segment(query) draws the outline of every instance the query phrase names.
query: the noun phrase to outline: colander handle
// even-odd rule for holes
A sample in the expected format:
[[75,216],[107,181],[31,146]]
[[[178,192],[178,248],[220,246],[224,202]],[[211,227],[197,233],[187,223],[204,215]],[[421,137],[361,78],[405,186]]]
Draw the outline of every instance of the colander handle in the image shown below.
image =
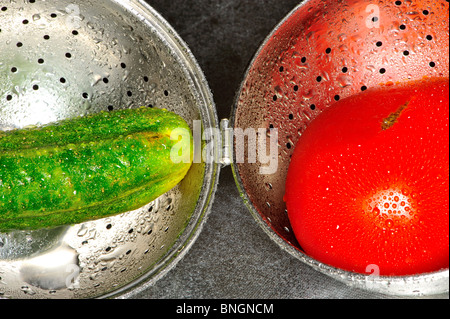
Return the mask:
[[231,127],[230,129],[230,123],[229,119],[222,119],[220,123],[220,129],[221,133],[222,145],[221,146],[222,150],[220,158],[219,163],[224,167],[231,165],[233,153],[232,154],[233,146],[233,131]]

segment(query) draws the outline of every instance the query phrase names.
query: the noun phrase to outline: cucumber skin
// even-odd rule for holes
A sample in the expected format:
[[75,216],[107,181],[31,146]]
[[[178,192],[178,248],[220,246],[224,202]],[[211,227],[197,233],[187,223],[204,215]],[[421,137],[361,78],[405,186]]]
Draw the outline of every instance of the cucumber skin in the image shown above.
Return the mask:
[[[176,186],[185,177],[192,163],[173,163],[170,158],[172,146],[180,142],[170,140],[170,133],[175,129],[183,128],[191,132],[186,122],[180,117],[168,111],[148,108],[107,112],[57,123],[40,128],[26,129],[0,133],[0,232],[15,230],[30,230],[75,224],[119,214],[137,209],[149,203]],[[192,134],[188,147],[193,153]]]

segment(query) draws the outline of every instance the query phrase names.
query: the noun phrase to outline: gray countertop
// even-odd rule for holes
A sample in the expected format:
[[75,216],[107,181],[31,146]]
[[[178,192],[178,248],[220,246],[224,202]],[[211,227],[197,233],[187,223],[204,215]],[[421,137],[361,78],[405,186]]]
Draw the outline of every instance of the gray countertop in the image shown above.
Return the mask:
[[[201,234],[185,258],[163,278],[154,285],[139,293],[135,297],[145,299],[234,299],[238,298],[251,299],[316,299],[320,298],[347,299],[370,299],[387,297],[368,292],[350,288],[310,268],[278,247],[256,223],[240,198],[232,175],[231,168],[227,167],[221,171],[220,183],[212,210]],[[214,96],[219,118],[229,118],[235,96],[250,61],[260,45],[278,22],[298,4],[297,0],[147,0],[175,29],[191,49],[206,76]]]

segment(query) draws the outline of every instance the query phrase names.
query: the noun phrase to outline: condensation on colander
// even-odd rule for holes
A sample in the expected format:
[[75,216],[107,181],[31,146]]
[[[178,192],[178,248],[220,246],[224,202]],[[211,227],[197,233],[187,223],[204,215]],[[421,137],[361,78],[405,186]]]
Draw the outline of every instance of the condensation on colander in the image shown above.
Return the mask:
[[62,1],[52,4],[41,1],[29,1],[22,4],[9,3],[1,5],[0,37],[2,57],[0,63],[0,97],[1,101],[0,116],[0,124],[5,128],[18,128],[30,125],[41,125],[65,118],[83,115],[94,112],[142,106],[151,107],[163,107],[179,113],[187,118],[198,118],[195,108],[190,107],[194,98],[184,71],[173,66],[176,59],[164,39],[148,32],[145,25],[132,15],[126,13],[111,2],[101,2],[94,6],[89,2]]
[[[2,241],[0,260],[3,287],[0,291],[2,297],[24,298],[28,297],[39,298],[86,298],[98,295],[94,290],[109,292],[130,283],[130,273],[137,275],[150,267],[152,260],[147,260],[146,255],[163,255],[171,248],[167,239],[176,235],[177,228],[173,201],[178,199],[172,194],[168,194],[139,210],[114,217],[69,227],[31,232],[15,232],[1,235]],[[172,233],[169,237],[166,233]]]
[[267,128],[268,134],[273,127],[279,130],[278,174],[266,175],[259,174],[261,163],[252,164],[248,161],[234,165],[235,175],[243,194],[256,218],[285,249],[301,250],[292,231],[283,199],[288,168],[296,143],[312,120],[325,109],[337,101],[377,86],[382,83],[387,84],[405,81],[419,80],[425,77],[449,77],[448,41],[449,37],[448,13],[449,3],[445,0],[434,1],[428,0],[375,1],[363,0],[328,1],[312,0],[303,2],[287,16],[266,40],[250,65],[236,101],[233,126],[245,129]]
[[[13,2],[1,0],[0,8],[0,130],[6,130],[43,125],[60,120],[100,112],[108,112],[120,109],[141,107],[164,108],[179,114],[191,125],[200,119],[205,127],[214,126],[216,121],[212,99],[205,80],[189,50],[170,27],[156,12],[141,1],[48,1],[32,0]],[[188,246],[200,229],[199,224],[208,204],[215,177],[212,165],[194,164],[184,181],[172,191],[139,210],[110,218],[62,228],[29,232],[0,233],[0,298],[88,298],[104,296],[143,278],[147,279],[159,273]]]

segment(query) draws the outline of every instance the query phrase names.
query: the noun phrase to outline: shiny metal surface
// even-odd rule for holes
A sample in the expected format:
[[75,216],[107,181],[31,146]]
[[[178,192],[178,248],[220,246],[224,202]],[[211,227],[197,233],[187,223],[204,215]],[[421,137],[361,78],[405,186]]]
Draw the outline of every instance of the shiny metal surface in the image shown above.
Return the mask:
[[[448,292],[449,270],[445,269],[437,273],[398,278],[381,277],[369,271],[367,275],[350,273],[322,264],[304,254],[298,244],[289,223],[283,198],[287,171],[295,144],[309,124],[318,114],[336,101],[382,83],[394,83],[400,81],[421,79],[425,77],[442,76],[449,77],[448,37],[448,1],[376,1],[356,0],[334,1],[309,0],[301,3],[275,28],[262,45],[251,63],[237,97],[231,125],[245,129],[267,128],[269,134],[271,128],[279,129],[279,161],[277,174],[259,174],[261,163],[252,164],[246,161],[240,165],[234,157],[233,171],[241,196],[258,223],[280,247],[315,269],[351,286],[389,295],[408,296],[434,295]],[[235,149],[245,147],[235,142]]]
[[[0,129],[7,130],[34,125],[42,125],[63,119],[99,112],[125,108],[150,107],[165,108],[182,116],[189,124],[199,119],[204,127],[218,127],[218,121],[211,93],[201,70],[187,47],[165,20],[143,1],[134,0],[112,1],[12,1],[0,0]],[[157,281],[185,255],[201,230],[214,196],[220,169],[215,163],[194,164],[186,179],[172,191],[136,211],[105,219],[57,229],[26,232],[0,233],[0,298],[89,298],[118,296],[144,282]]]

